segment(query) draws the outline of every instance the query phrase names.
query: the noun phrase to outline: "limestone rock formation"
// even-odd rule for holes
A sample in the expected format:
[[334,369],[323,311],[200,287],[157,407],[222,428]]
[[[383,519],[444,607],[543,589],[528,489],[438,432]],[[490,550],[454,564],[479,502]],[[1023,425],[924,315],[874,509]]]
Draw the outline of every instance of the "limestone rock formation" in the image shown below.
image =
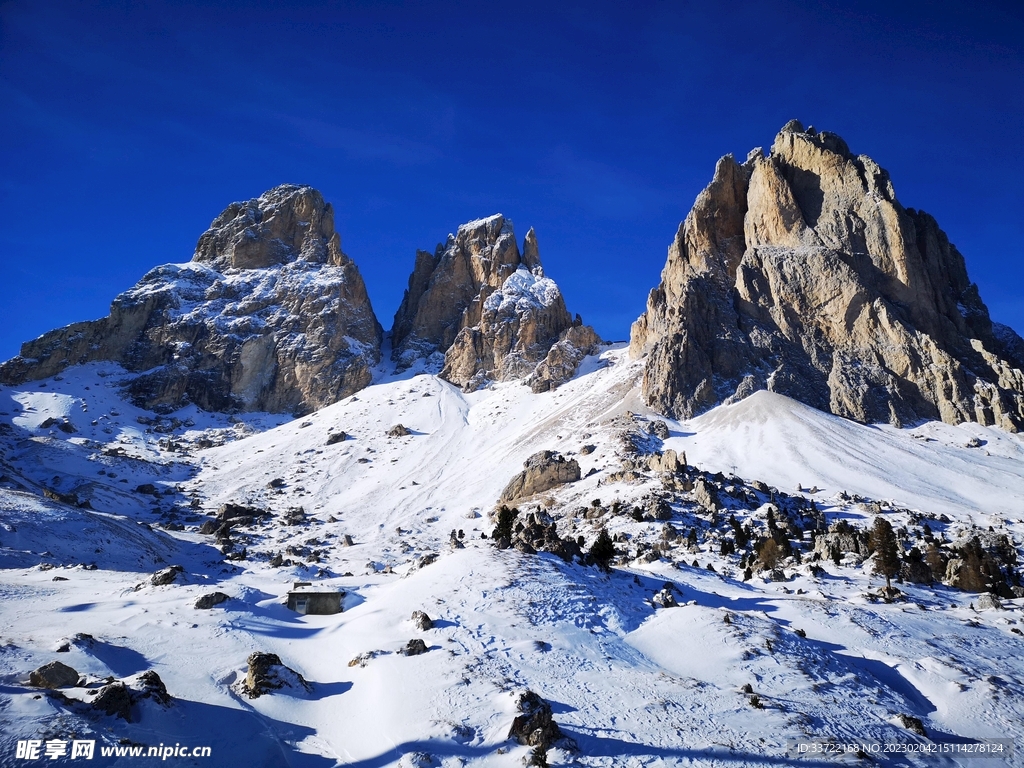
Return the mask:
[[594,331],[569,315],[557,285],[543,274],[535,232],[529,230],[520,253],[511,221],[499,214],[463,225],[431,254],[420,250],[409,283],[392,328],[393,359],[403,368],[420,358],[432,360],[448,380],[470,391],[489,381],[527,378],[535,391],[547,391],[572,377],[583,357],[594,352],[600,341]]
[[545,450],[530,456],[524,464],[524,470],[516,475],[505,488],[500,497],[500,502],[510,502],[540,493],[563,484],[578,481],[582,474],[576,459],[567,459],[558,452]]
[[0,383],[13,384],[51,376],[72,365],[96,361],[117,362],[134,375],[125,382],[129,395],[141,407],[169,411],[191,402],[207,410],[263,410],[277,412],[304,412],[336,401],[368,385],[371,367],[379,362],[382,334],[356,265],[341,251],[339,235],[334,231],[333,208],[311,187],[281,185],[248,202],[232,203],[200,238],[191,263],[156,267],[137,284],[114,300],[109,317],[59,328],[23,345],[21,355],[0,366]]
[[648,403],[661,412],[683,418],[765,388],[856,421],[901,424],[923,419],[994,424],[1015,431],[1024,427],[1024,343],[1011,329],[992,323],[961,256],[930,215],[901,206],[886,172],[867,156],[852,154],[841,137],[791,122],[781,130],[767,156],[756,148],[742,164],[727,155],[718,162],[712,182],[698,197],[671,245],[660,285],[650,292],[646,311],[632,327],[631,354],[647,357],[642,391]]

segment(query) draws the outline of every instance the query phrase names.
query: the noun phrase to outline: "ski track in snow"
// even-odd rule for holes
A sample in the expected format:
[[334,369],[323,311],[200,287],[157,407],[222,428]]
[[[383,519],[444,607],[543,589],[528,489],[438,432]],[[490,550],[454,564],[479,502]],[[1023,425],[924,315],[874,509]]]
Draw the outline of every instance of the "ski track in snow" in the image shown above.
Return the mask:
[[[584,506],[597,497],[629,503],[654,485],[605,481],[618,466],[614,420],[630,411],[654,418],[637,394],[641,368],[619,347],[586,361],[575,381],[542,396],[511,382],[467,395],[431,374],[379,374],[377,383],[348,399],[296,420],[255,413],[235,419],[184,409],[164,433],[139,422],[156,417],[119,399],[117,366],[90,363],[31,386],[0,389],[0,691],[0,765],[13,764],[15,740],[85,733],[86,738],[211,745],[213,760],[178,759],[181,765],[412,766],[421,752],[439,766],[519,766],[530,750],[507,740],[518,693],[530,688],[552,703],[556,722],[579,749],[550,751],[551,765],[612,766],[859,764],[855,758],[797,758],[786,750],[792,740],[825,738],[890,743],[930,743],[897,723],[899,713],[921,718],[933,742],[1021,736],[1024,728],[1024,669],[1020,599],[1000,611],[974,611],[971,593],[905,584],[906,602],[871,603],[869,566],[828,567],[821,577],[796,567],[790,582],[741,581],[733,563],[708,547],[682,561],[631,562],[607,574],[545,555],[500,551],[481,538],[498,495],[530,454],[548,448],[576,457],[585,479],[547,493],[554,510]],[[764,481],[790,494],[801,487],[827,510],[839,491],[1009,532],[1019,545],[1024,528],[1024,444],[1018,436],[975,425],[922,424],[905,430],[854,424],[765,391],[686,422],[667,421],[671,435],[664,443],[704,469]],[[27,672],[53,659],[72,665],[91,683],[156,669],[176,702],[169,709],[145,700],[131,722],[77,713],[25,686]],[[188,497],[210,514],[227,501],[270,509],[276,514],[245,533],[249,559],[229,564],[189,518]],[[312,683],[311,692],[281,691],[252,700],[236,693],[249,652],[270,651]],[[284,608],[283,597],[294,580],[319,580],[347,591],[343,614],[303,617]],[[270,568],[269,557],[292,547],[319,549],[322,562]],[[927,765],[1001,763],[879,755],[880,763]],[[649,600],[667,581],[676,587],[680,607],[655,611]],[[173,562],[185,567],[178,584],[153,587],[148,575]],[[89,497],[94,510],[76,508],[39,496],[43,489]],[[217,588],[233,599],[209,611],[192,608],[195,598]],[[655,531],[655,524],[615,518],[611,531]],[[174,506],[186,529],[171,532],[156,525]],[[423,638],[430,652],[408,657],[397,653],[413,637]],[[300,505],[310,522],[285,526],[279,515]],[[408,618],[415,609],[430,614],[435,628],[420,632]],[[60,642],[84,631],[96,639],[55,654]],[[449,531],[464,529],[464,549],[450,548]],[[385,435],[398,422],[412,432],[403,438]],[[756,709],[742,687],[749,684],[764,706]],[[349,438],[328,447],[327,437],[343,429]],[[360,666],[348,662],[372,650],[381,652]],[[185,452],[168,450],[167,439],[192,446]],[[88,692],[77,687],[65,693],[87,701]],[[158,488],[155,495],[135,491],[146,482]],[[595,527],[574,528],[592,541]]]

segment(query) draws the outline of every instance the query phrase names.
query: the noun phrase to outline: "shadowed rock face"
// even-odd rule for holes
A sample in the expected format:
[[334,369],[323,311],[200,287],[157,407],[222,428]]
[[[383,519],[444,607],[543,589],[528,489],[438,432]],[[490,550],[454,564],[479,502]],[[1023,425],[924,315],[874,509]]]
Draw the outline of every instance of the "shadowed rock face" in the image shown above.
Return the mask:
[[311,187],[283,185],[247,202],[231,204],[200,238],[192,262],[154,268],[137,285],[115,298],[108,318],[74,324],[48,333],[22,346],[21,355],[0,366],[0,383],[16,384],[53,375],[72,365],[95,361],[114,361],[135,374],[125,385],[134,402],[144,407],[168,411],[190,402],[208,410],[263,410],[277,412],[301,412],[332,403],[368,385],[371,367],[379,361],[382,335],[357,267],[341,250],[339,235],[334,231],[332,207]]
[[631,354],[647,356],[642,392],[649,404],[660,411],[683,419],[765,387],[835,414],[865,422],[888,422],[898,425],[922,419],[993,424],[1015,431],[1024,427],[1024,343],[1011,329],[992,323],[975,285],[969,281],[963,258],[930,215],[901,206],[886,172],[867,156],[854,156],[840,137],[791,122],[782,129],[766,157],[758,148],[740,165],[729,155],[718,161],[713,180],[697,199],[671,245],[660,285],[651,291],[646,311],[632,327]]
[[570,316],[557,285],[543,274],[534,230],[528,231],[521,254],[510,221],[499,214],[461,226],[433,255],[419,250],[409,285],[395,318],[392,332],[393,358],[401,367],[409,366],[418,358],[433,358],[443,377],[469,391],[489,381],[527,378],[536,392],[554,388],[574,375],[580,361],[601,342],[593,330]]

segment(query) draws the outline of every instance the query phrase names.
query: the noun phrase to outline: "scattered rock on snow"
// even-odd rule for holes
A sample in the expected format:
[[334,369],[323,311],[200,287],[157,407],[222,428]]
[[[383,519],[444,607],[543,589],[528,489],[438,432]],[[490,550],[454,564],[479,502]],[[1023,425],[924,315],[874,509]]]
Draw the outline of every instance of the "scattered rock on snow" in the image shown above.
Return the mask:
[[656,608],[666,608],[677,607],[678,603],[672,591],[668,588],[664,588],[653,596],[652,602]]
[[228,600],[229,596],[221,592],[217,591],[216,592],[208,593],[201,596],[195,601],[194,608],[203,610],[209,609]]
[[433,622],[425,612],[416,610],[412,614],[411,619],[414,625],[419,629],[423,631],[429,630],[433,628]]
[[977,608],[980,610],[993,609],[997,610],[1002,608],[1002,602],[997,596],[990,593],[984,593],[979,596],[975,603]]
[[664,421],[656,420],[649,423],[649,433],[663,440],[669,439],[670,432],[667,424]]
[[241,688],[249,698],[253,699],[272,691],[287,687],[307,691],[311,688],[301,675],[283,664],[276,654],[253,652],[248,659],[248,672]]
[[388,429],[386,433],[388,437],[401,437],[411,434],[409,430],[403,425],[399,423]]
[[550,704],[531,691],[526,691],[520,695],[517,708],[520,713],[514,720],[509,732],[508,738],[514,738],[519,744],[547,749],[562,737],[561,731],[552,718],[552,710]]
[[79,678],[79,673],[71,667],[60,662],[53,661],[31,672],[29,679],[29,685],[33,687],[52,689],[77,685]]
[[406,645],[400,652],[403,655],[410,656],[419,655],[425,653],[429,650],[423,640],[418,638],[416,638],[409,641]]
[[[507,544],[526,554],[534,554],[541,551],[550,552],[557,555],[568,563],[582,554],[578,542],[570,538],[561,538],[557,531],[557,525],[551,516],[539,509],[527,514],[521,522],[517,523],[511,540]],[[501,544],[506,542],[499,541],[499,549]]]
[[157,586],[167,585],[176,581],[178,574],[183,573],[184,569],[179,565],[172,565],[157,572],[152,575],[150,581],[152,585]]
[[353,667],[357,666],[361,667],[365,667],[369,661],[378,656],[383,655],[389,652],[378,650],[374,650],[360,653],[347,663],[349,667]]
[[140,674],[136,681],[136,685],[137,693],[132,697],[133,701],[142,698],[150,698],[163,705],[169,705],[172,701],[172,699],[159,675],[153,670],[149,670]]
[[230,522],[233,524],[245,525],[249,524],[256,518],[266,515],[266,511],[262,509],[231,503],[224,503],[218,510],[217,515],[217,519],[222,522]]
[[438,557],[439,557],[437,553],[428,553],[420,558],[418,562],[418,567],[423,568],[437,561]]
[[131,694],[126,685],[119,680],[103,687],[98,694],[92,701],[92,707],[109,715],[120,717],[126,721],[131,723],[131,713],[132,699]]
[[437,764],[431,755],[425,752],[416,752],[414,753],[408,753],[404,755],[399,765],[403,768],[429,768]]
[[329,434],[326,441],[326,445],[330,446],[347,440],[348,436],[346,432],[342,431],[330,434]]
[[898,719],[903,727],[910,731],[922,736],[928,736],[922,721],[918,718],[905,714],[900,714]]

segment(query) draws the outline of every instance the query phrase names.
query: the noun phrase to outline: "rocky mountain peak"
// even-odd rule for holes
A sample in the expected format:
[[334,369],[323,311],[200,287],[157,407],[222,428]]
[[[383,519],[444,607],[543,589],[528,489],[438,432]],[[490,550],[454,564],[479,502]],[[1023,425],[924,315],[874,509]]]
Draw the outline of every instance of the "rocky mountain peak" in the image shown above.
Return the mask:
[[379,362],[382,334],[357,267],[341,250],[331,206],[311,187],[282,185],[246,202],[232,203],[200,238],[192,262],[158,266],[113,301],[109,317],[59,328],[23,345],[20,355],[0,366],[0,383],[13,384],[51,376],[73,365],[96,361],[117,362],[131,374],[124,382],[128,395],[140,406],[169,412],[189,402],[212,411],[255,410],[299,413],[334,402],[370,384],[372,366]]
[[332,205],[325,202],[320,192],[311,187],[285,184],[269,190],[257,198],[229,205],[213,222],[210,227],[199,239],[192,261],[206,264],[221,271],[228,268],[248,269],[263,268],[300,259],[308,262],[341,265],[345,259],[340,247],[340,238],[334,229],[334,218]]
[[433,253],[418,250],[415,265],[401,304],[395,315],[392,331],[393,360],[406,364],[419,357],[425,357],[436,352],[443,354],[452,344],[461,327],[478,321],[482,305],[480,295],[498,288],[523,262],[514,234],[512,222],[499,214],[460,225],[456,234],[449,234],[444,244],[439,244]]
[[[548,389],[573,375],[580,360],[600,342],[595,332],[570,317],[558,286],[543,274],[536,234],[531,228],[520,252],[511,220],[498,214],[461,225],[433,254],[420,250],[392,331],[393,359],[401,366],[409,366],[418,358],[434,358],[443,377],[470,390],[488,381],[530,377],[535,390]],[[561,342],[551,361],[548,354]]]
[[1024,427],[1024,378],[1019,339],[1010,329],[994,327],[974,285],[969,280],[963,258],[931,216],[900,205],[887,172],[866,155],[854,155],[841,137],[793,121],[784,125],[767,155],[755,149],[741,165],[730,155],[719,160],[713,178],[679,228],[658,287],[649,296],[647,310],[632,328],[631,351],[636,356],[647,354],[643,393],[652,407],[684,418],[764,388],[786,394],[816,407],[861,421],[903,424],[924,418],[997,424],[1013,430]]

